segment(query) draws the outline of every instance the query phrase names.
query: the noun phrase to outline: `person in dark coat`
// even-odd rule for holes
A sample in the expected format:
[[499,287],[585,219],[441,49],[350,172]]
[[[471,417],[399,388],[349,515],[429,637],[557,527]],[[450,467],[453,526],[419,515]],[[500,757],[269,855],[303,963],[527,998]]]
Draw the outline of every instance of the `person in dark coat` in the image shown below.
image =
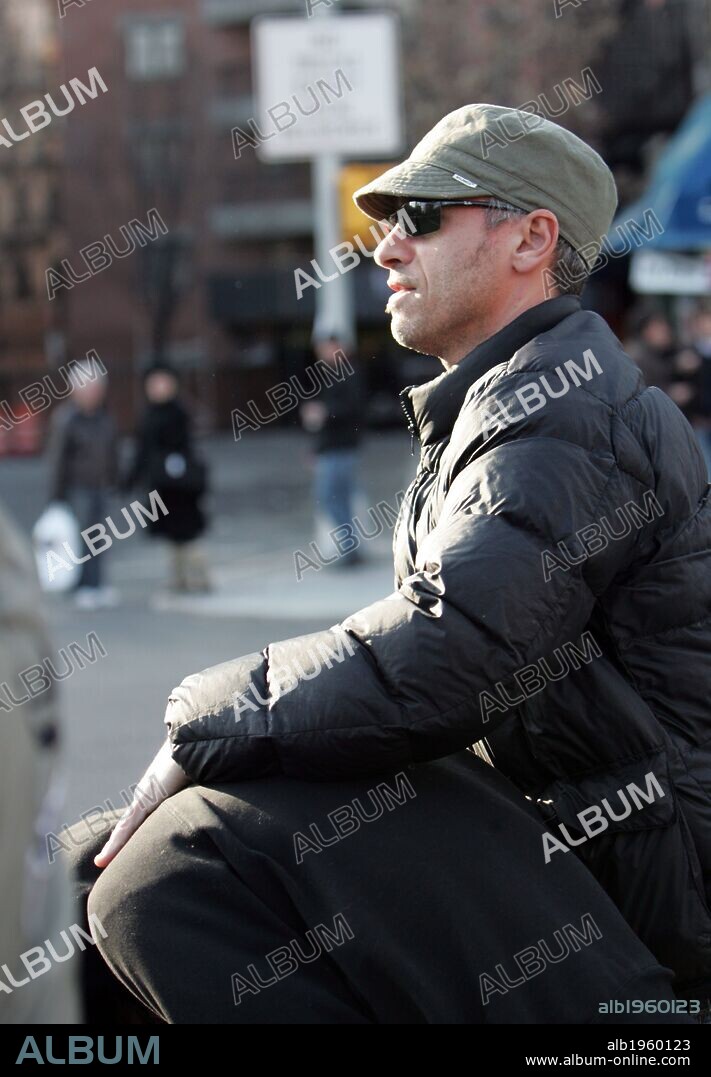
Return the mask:
[[[171,692],[164,718],[169,735],[139,783],[139,792],[158,779],[163,792],[149,809],[138,796],[91,865],[78,866],[89,904],[109,930],[98,946],[114,973],[162,1019],[269,1020],[381,1022],[597,1022],[616,1020],[606,1000],[644,998],[652,988],[659,1012],[674,1013],[660,967],[672,975],[682,1012],[698,1012],[711,991],[711,505],[704,461],[689,423],[666,394],[646,384],[603,318],[581,306],[580,293],[616,211],[614,177],[600,157],[570,131],[524,111],[477,103],[440,120],[407,159],[354,194],[360,209],[392,226],[373,258],[389,274],[391,330],[399,344],[440,358],[444,371],[401,397],[421,455],[394,531],[394,591],[329,628],[277,642],[188,676]],[[556,934],[590,912],[602,936],[571,957]],[[381,818],[370,792],[398,786]],[[334,939],[322,960],[313,938],[327,924]],[[549,299],[550,276],[563,263],[571,271]],[[235,1009],[224,999],[231,974]]]
[[179,383],[176,372],[168,364],[155,364],[147,370],[144,382],[147,405],[138,430],[135,454],[124,483],[127,488],[140,483],[157,492],[168,512],[158,514],[156,520],[150,524],[150,534],[167,540],[170,546],[172,561],[172,587],[177,591],[207,591],[210,586],[205,555],[197,540],[206,528],[206,516],[201,502],[206,490],[206,467],[195,451],[188,412],[178,398]]
[[677,351],[673,329],[667,317],[661,311],[647,310],[637,317],[634,333],[627,346],[629,355],[637,364],[642,372],[646,385],[658,387],[668,392],[675,377],[674,359]]
[[691,322],[690,347],[683,350],[677,361],[684,360],[687,377],[693,388],[693,394],[687,410],[688,417],[695,431],[707,464],[709,480],[711,481],[711,308],[704,304],[695,311]]
[[[118,435],[115,422],[106,405],[108,377],[87,363],[73,363],[72,375],[73,389],[71,400],[57,409],[53,416],[48,447],[50,470],[50,500],[68,503],[76,516],[80,531],[105,522],[109,506],[109,495],[118,484]],[[118,592],[104,583],[107,560],[103,552],[90,557],[83,563],[75,595],[76,604],[81,608],[90,609],[114,606],[118,600]],[[74,551],[83,556],[83,551]]]
[[[361,438],[363,406],[360,372],[353,368],[352,359],[337,336],[316,341],[315,350],[318,362],[336,370],[347,361],[352,372],[346,376],[340,375],[328,380],[314,398],[304,402],[300,408],[303,427],[314,435],[315,467],[315,480],[314,491],[317,508],[328,520],[333,532],[345,525],[351,525],[354,517],[357,479],[358,446]],[[335,564],[341,567],[353,566],[361,560],[359,549],[355,546],[344,550]]]
[[695,429],[697,425],[700,400],[699,396],[701,359],[694,347],[680,347],[669,319],[660,310],[648,310],[637,318],[636,332],[627,345],[628,354],[638,365],[647,386],[660,388],[668,394]]

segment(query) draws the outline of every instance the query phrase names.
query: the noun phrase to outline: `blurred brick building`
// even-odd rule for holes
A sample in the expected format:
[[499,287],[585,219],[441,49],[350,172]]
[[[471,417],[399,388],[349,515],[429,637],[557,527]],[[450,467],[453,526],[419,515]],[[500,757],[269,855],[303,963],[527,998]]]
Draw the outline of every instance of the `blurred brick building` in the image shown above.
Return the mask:
[[[188,389],[210,425],[224,425],[239,402],[259,394],[302,363],[309,350],[314,288],[298,303],[293,270],[313,258],[310,171],[308,163],[264,164],[250,147],[235,159],[231,129],[254,118],[249,31],[252,17],[266,12],[306,14],[301,0],[265,4],[241,0],[104,0],[68,10],[60,26],[62,77],[82,75],[95,66],[108,87],[108,94],[74,113],[64,127],[66,164],[62,209],[70,242],[65,252],[77,276],[87,271],[79,252],[108,234],[123,250],[127,247],[120,228],[156,209],[168,230],[73,288],[60,287],[52,302],[60,307],[72,356],[94,347],[114,374],[112,396],[124,421],[134,415],[139,402],[141,370],[157,355],[170,359],[182,369]],[[379,341],[385,340],[385,286],[374,290],[367,279],[371,264],[355,272],[361,335],[373,329]]]
[[[45,374],[48,359],[57,355],[61,345],[61,327],[57,311],[51,309],[46,301],[45,270],[62,248],[60,198],[62,139],[57,125],[44,133],[45,137],[26,137],[14,143],[5,127],[1,128],[7,145],[0,146],[0,400],[13,402],[16,416],[27,414],[16,398],[17,390]],[[21,108],[42,96],[47,84],[57,78],[57,61],[55,12],[47,7],[46,0],[5,0],[0,8],[0,115],[18,135],[22,133],[18,121]],[[36,447],[38,423],[26,419],[12,431],[0,431],[0,451],[26,451]]]
[[[250,21],[262,13],[307,14],[305,0],[74,0],[5,0],[3,11],[19,5],[26,30],[34,13],[44,31],[30,34],[37,55],[23,63],[37,87],[22,87],[16,69],[4,90],[5,115],[16,115],[18,106],[96,68],[108,91],[9,150],[0,149],[0,231],[6,255],[0,266],[0,373],[11,370],[29,382],[35,369],[96,350],[112,372],[112,397],[125,428],[134,421],[140,402],[140,374],[153,357],[166,356],[183,369],[187,387],[208,425],[226,426],[231,410],[298,369],[309,349],[314,288],[297,303],[293,274],[314,258],[309,164],[266,164],[248,147],[235,159],[230,130],[256,116],[250,57]],[[554,1],[449,0],[445,6],[421,0],[332,0],[333,12],[388,7],[401,13],[406,140],[411,146],[446,110],[483,99],[516,106],[543,95],[554,102],[556,85],[590,67],[603,90],[555,119],[589,139],[616,164],[624,198],[633,197],[643,181],[654,137],[672,131],[702,83],[708,60],[709,0],[568,0],[557,16]],[[391,398],[398,387],[417,378],[415,357],[405,358],[391,340],[383,310],[386,294],[382,273],[365,259],[350,275],[356,298],[360,353],[368,364],[371,388]],[[58,287],[50,301],[44,277],[48,267],[67,274],[68,269],[83,281]],[[624,302],[623,287],[614,279],[607,289]],[[135,243],[136,221],[143,225],[143,242]],[[594,284],[604,300],[603,273]]]

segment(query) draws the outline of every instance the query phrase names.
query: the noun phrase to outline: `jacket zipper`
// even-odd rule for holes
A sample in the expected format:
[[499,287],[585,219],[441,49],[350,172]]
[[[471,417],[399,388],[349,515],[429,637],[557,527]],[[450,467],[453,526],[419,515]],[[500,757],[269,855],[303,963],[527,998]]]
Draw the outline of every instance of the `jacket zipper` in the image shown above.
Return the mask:
[[414,419],[414,415],[411,410],[411,402],[408,394],[410,389],[416,387],[412,385],[404,388],[399,395],[399,400],[407,421],[407,427],[411,437],[411,444],[410,446],[411,456],[415,456],[414,447],[415,437],[417,433],[416,427]]
[[406,516],[410,517],[414,520],[417,506],[417,502],[424,480],[433,474],[420,465],[418,471],[408,488],[406,492],[406,496],[403,500],[394,530],[392,543],[394,552],[396,550],[398,536]]

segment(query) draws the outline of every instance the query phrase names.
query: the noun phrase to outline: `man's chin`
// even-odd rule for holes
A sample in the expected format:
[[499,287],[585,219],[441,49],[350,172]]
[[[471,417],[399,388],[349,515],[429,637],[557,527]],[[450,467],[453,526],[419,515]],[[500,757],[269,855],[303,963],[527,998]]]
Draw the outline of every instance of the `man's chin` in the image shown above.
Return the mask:
[[391,317],[391,334],[396,342],[404,347],[422,354],[430,355],[435,354],[432,350],[433,342],[430,335],[424,329],[413,324],[411,320],[399,317],[394,312]]

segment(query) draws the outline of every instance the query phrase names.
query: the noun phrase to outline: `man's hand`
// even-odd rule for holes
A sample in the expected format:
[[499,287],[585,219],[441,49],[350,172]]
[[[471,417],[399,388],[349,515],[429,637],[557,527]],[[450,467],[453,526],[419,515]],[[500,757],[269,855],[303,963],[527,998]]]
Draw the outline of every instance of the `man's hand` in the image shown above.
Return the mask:
[[170,741],[166,741],[154,758],[137,786],[132,803],[118,822],[100,853],[94,859],[95,865],[100,868],[106,867],[153,810],[164,800],[173,795],[189,784],[190,780],[180,766],[172,760]]

